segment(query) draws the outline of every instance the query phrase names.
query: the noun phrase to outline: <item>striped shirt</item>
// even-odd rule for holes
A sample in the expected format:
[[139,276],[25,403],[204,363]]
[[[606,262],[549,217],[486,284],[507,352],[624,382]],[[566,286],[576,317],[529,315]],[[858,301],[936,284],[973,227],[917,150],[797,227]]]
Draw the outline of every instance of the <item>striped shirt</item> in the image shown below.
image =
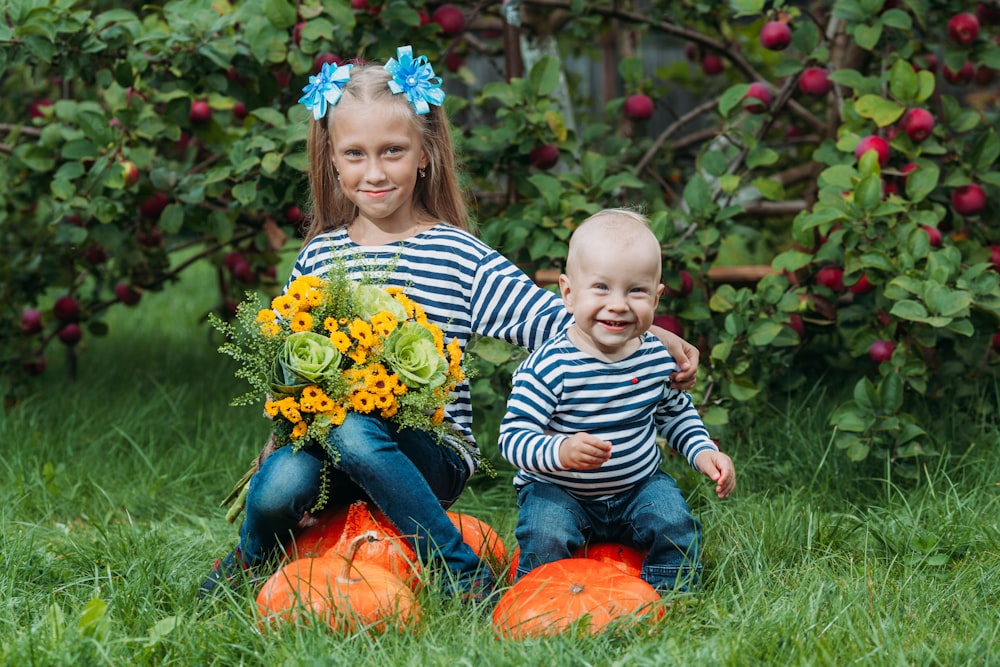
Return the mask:
[[[500,428],[499,445],[504,458],[519,469],[514,481],[517,488],[535,480],[559,485],[575,496],[596,499],[624,492],[650,476],[660,467],[661,455],[655,437],[659,434],[694,467],[694,458],[703,451],[717,449],[687,393],[670,387],[669,375],[680,369],[658,338],[646,332],[637,351],[622,361],[605,362],[579,350],[564,331],[535,350],[517,369],[507,411]],[[584,431],[612,442],[612,457],[599,468],[591,470],[567,470],[560,466],[558,453],[561,443],[574,433]]]
[[[423,308],[428,319],[443,330],[445,344],[458,338],[463,352],[473,334],[496,338],[532,350],[567,326],[571,319],[557,295],[539,287],[514,264],[468,232],[442,223],[405,240],[385,246],[359,246],[351,240],[345,227],[315,237],[299,252],[288,282],[304,275],[324,276],[334,261],[342,262],[352,280],[375,280],[387,286],[401,287],[408,297]],[[468,381],[455,388],[453,402],[446,406],[445,418],[462,434],[467,444],[466,458],[471,471],[477,450],[472,430],[472,409]]]

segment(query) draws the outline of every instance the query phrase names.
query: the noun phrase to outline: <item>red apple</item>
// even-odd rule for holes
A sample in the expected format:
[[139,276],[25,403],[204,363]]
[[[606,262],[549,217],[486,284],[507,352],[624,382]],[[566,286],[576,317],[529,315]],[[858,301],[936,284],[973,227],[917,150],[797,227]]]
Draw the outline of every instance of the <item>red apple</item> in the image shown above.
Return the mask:
[[942,72],[945,79],[950,83],[957,85],[964,85],[970,83],[973,79],[975,75],[975,69],[972,61],[966,61],[959,71],[955,72],[946,65],[942,66]]
[[925,231],[928,236],[930,245],[933,247],[941,246],[942,238],[941,231],[936,228],[926,225],[921,225],[921,229]]
[[625,100],[623,109],[626,116],[634,120],[644,120],[648,119],[653,115],[654,107],[652,99],[646,95],[641,93],[632,95]]
[[22,367],[25,372],[30,375],[39,375],[45,372],[47,365],[47,361],[44,355],[39,354],[29,359],[25,360],[22,364]]
[[933,53],[926,53],[916,57],[913,63],[913,66],[916,71],[926,70],[932,72],[937,72],[938,62],[936,55]]
[[921,142],[930,136],[935,126],[935,120],[930,111],[922,108],[912,108],[905,112],[900,122],[903,131],[915,142]]
[[158,247],[162,245],[164,240],[164,235],[162,231],[156,224],[146,229],[141,229],[136,232],[135,237],[136,241],[141,245],[147,247]]
[[305,26],[305,22],[300,22],[295,25],[293,32],[293,42],[295,45],[299,45],[301,41],[301,35],[302,31]]
[[317,73],[322,69],[323,65],[329,63],[331,66],[338,67],[343,64],[343,62],[340,56],[334,53],[319,53],[314,60],[313,72]]
[[947,32],[950,39],[957,44],[961,46],[969,46],[977,37],[980,30],[980,22],[976,15],[968,12],[964,12],[952,16],[947,25]]
[[454,36],[463,32],[466,23],[465,16],[459,8],[452,4],[443,4],[435,9],[431,16],[432,20],[440,26],[445,36]]
[[127,306],[134,306],[141,300],[142,294],[141,290],[125,282],[118,282],[114,289],[116,297],[119,301]]
[[974,183],[967,185],[954,188],[951,193],[951,203],[954,210],[958,213],[964,216],[968,216],[977,214],[983,210],[986,204],[986,196],[984,191],[980,185]]
[[702,70],[706,75],[713,76],[722,72],[724,68],[724,61],[720,56],[713,53],[706,53],[701,60],[701,66]]
[[450,51],[446,56],[444,60],[446,69],[451,72],[458,72],[466,62],[466,57],[455,51]]
[[871,345],[869,349],[869,355],[874,362],[881,363],[891,359],[895,346],[893,342],[885,340],[876,340]]
[[242,120],[247,117],[248,113],[245,103],[241,102],[237,102],[233,104],[232,112],[233,116],[238,120]]
[[[287,88],[291,81],[293,75],[291,69],[286,65],[282,65],[272,71],[272,74],[279,87],[283,88]],[[314,68],[314,73],[319,70],[319,66]]]
[[779,51],[784,49],[790,44],[792,37],[791,29],[785,22],[779,21],[769,21],[762,28],[759,37],[762,46],[770,50]]
[[695,42],[686,42],[683,49],[684,55],[687,60],[693,63],[699,61],[700,48]]
[[839,266],[828,265],[819,269],[816,275],[816,280],[817,284],[824,286],[836,292],[840,292],[844,290],[843,276],[844,272]]
[[848,288],[850,292],[860,295],[868,293],[872,291],[874,287],[868,279],[866,275],[862,274],[858,280]]
[[990,262],[993,266],[995,270],[1000,271],[1000,245],[992,244],[989,246],[990,254]]
[[801,91],[807,94],[817,96],[824,96],[833,89],[833,84],[829,79],[828,73],[826,69],[818,67],[810,67],[805,69],[799,81],[799,87]]
[[241,253],[237,251],[231,251],[224,256],[223,261],[223,265],[231,272],[233,272],[236,266],[241,263],[246,263],[245,259]]
[[529,153],[529,159],[532,165],[538,169],[547,170],[553,167],[559,162],[560,156],[558,146],[554,144],[544,144],[546,145],[537,146],[531,149]]
[[20,326],[22,334],[27,336],[34,335],[42,331],[43,327],[42,320],[42,315],[39,310],[32,308],[27,308],[22,311],[22,317]]
[[[29,105],[29,117],[34,118],[44,118],[48,111],[52,105],[52,101],[45,98],[41,98],[32,101]],[[44,106],[48,109],[43,109]]]
[[300,208],[296,205],[291,205],[286,209],[285,214],[288,223],[297,226],[303,221],[304,217]]
[[666,285],[664,290],[667,295],[673,297],[683,297],[689,295],[693,288],[693,279],[691,274],[688,271],[682,270],[679,273],[681,280],[681,286],[677,289],[672,288],[668,285]]
[[53,306],[53,313],[58,320],[62,322],[71,322],[75,321],[79,318],[80,310],[78,301],[74,297],[66,295],[56,300]]
[[256,275],[251,266],[250,263],[242,259],[233,266],[232,271],[234,277],[241,282],[250,283],[254,281],[256,277]]
[[789,316],[788,326],[795,331],[797,335],[801,337],[804,333],[805,329],[804,322],[801,316],[795,313],[794,313]]
[[759,114],[765,112],[771,104],[771,94],[767,85],[760,82],[754,82],[750,84],[747,92],[743,100],[753,99],[758,101],[749,103],[745,107],[750,113]]
[[68,323],[58,331],[57,336],[61,342],[68,346],[75,346],[82,338],[82,330],[77,323]]
[[140,177],[140,173],[135,163],[129,160],[121,160],[120,163],[122,170],[124,182],[126,186],[131,186],[138,182]]
[[1000,352],[1000,332],[993,335],[992,342],[992,349],[997,352]]
[[976,15],[982,25],[995,25],[1000,23],[1000,8],[991,6],[985,3],[977,3],[976,8]]
[[211,119],[212,111],[207,101],[203,100],[194,100],[191,104],[189,114],[189,122],[194,125],[200,125],[207,124]]
[[653,325],[660,327],[677,335],[678,336],[683,337],[684,333],[684,327],[682,321],[674,315],[665,314],[654,316]]
[[861,156],[869,150],[875,150],[878,154],[879,165],[884,166],[888,163],[890,155],[890,149],[889,144],[886,140],[878,136],[872,135],[864,138],[858,143],[855,152],[856,159],[860,160]]
[[139,210],[143,217],[153,220],[158,220],[169,201],[169,197],[164,193],[160,191],[155,191],[151,196],[143,201],[139,206]]

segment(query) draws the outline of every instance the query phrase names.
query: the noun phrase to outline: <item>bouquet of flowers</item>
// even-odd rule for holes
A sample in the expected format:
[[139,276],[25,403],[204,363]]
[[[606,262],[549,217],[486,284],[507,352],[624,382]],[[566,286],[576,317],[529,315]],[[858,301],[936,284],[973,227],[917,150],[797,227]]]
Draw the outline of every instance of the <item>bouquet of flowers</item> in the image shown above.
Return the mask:
[[[333,268],[326,277],[304,276],[291,281],[286,291],[262,308],[259,297],[252,295],[238,307],[234,324],[213,317],[212,324],[228,338],[219,350],[241,363],[236,375],[249,381],[251,391],[233,400],[232,405],[245,405],[264,400],[264,411],[274,422],[275,445],[300,447],[309,442],[323,443],[334,462],[338,456],[326,439],[328,429],[342,424],[349,410],[394,420],[401,428],[415,428],[435,433],[445,445],[452,429],[444,417],[445,406],[453,400],[452,391],[465,377],[458,339],[445,346],[441,329],[428,320],[422,308],[404,295],[403,289],[350,280],[344,271]],[[231,521],[241,511],[252,467],[222,504],[236,500],[228,515]]]

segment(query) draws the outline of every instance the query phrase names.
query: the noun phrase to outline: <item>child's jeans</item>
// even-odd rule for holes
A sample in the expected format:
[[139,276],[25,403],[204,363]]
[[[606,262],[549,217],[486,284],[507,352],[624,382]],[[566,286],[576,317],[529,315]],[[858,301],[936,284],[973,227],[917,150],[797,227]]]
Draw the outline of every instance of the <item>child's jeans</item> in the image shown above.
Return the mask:
[[[482,572],[482,563],[460,534],[445,512],[461,493],[469,474],[468,467],[458,453],[422,431],[397,429],[395,425],[377,417],[349,412],[343,424],[330,430],[328,441],[340,456],[327,473],[330,483],[328,506],[346,503],[358,498],[370,498],[403,535],[411,539],[424,563],[440,557],[456,576],[460,586]],[[295,451],[289,446],[279,448],[268,457],[251,480],[246,503],[246,515],[240,531],[240,546],[244,560],[249,564],[261,563],[277,554],[293,534],[305,512],[315,505],[319,492],[323,466],[330,458],[322,447],[315,445]]]
[[527,484],[518,491],[519,515],[515,533],[520,549],[517,573],[518,578],[542,564],[569,557],[588,540],[595,542],[616,542],[648,551],[639,576],[661,593],[693,590],[698,584],[701,571],[701,525],[691,512],[674,479],[662,471],[658,472],[629,491],[602,500],[581,500],[558,485],[536,481]]

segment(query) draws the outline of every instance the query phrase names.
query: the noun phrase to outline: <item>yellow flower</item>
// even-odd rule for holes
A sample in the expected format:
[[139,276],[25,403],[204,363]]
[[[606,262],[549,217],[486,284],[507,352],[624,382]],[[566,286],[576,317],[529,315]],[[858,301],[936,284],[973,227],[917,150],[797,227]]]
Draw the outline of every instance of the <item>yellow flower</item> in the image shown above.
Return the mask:
[[383,417],[392,416],[385,414],[388,412],[395,413],[397,404],[396,398],[390,393],[388,394],[376,394],[374,400],[375,408],[380,410]]
[[310,289],[306,291],[305,297],[305,301],[311,309],[320,306],[323,301],[323,291],[319,289]]
[[370,324],[359,318],[355,318],[349,325],[350,335],[363,346],[371,348],[376,342],[374,333]]
[[438,407],[434,412],[431,418],[431,422],[436,425],[440,424],[444,421],[444,417],[445,413],[443,407]]
[[262,323],[274,322],[277,316],[273,309],[262,309],[257,313],[256,321]]
[[364,365],[368,357],[369,348],[359,344],[354,350],[350,352],[349,356],[356,365],[360,366]]
[[267,338],[271,338],[278,335],[281,331],[281,327],[277,324],[273,322],[265,322],[260,325],[260,329],[262,334]]
[[323,391],[319,386],[315,385],[309,385],[303,389],[302,394],[303,398],[317,399],[325,395]]
[[308,429],[307,425],[304,421],[300,421],[295,424],[292,431],[290,436],[292,440],[296,440],[300,438],[305,435]]
[[351,408],[357,412],[366,414],[371,412],[375,407],[375,396],[369,392],[364,390],[355,391],[351,396]]
[[343,406],[335,404],[330,410],[325,413],[329,415],[331,423],[337,426],[343,424],[347,413],[347,408]]
[[270,417],[273,418],[277,416],[280,410],[278,402],[270,400],[265,402],[264,409],[265,413]]
[[332,332],[329,337],[333,344],[342,354],[346,354],[352,344],[350,337],[341,331],[337,330]]
[[323,329],[332,334],[338,330],[338,324],[336,318],[330,317],[325,317],[323,324]]
[[409,318],[413,317],[415,312],[418,307],[417,304],[410,299],[397,288],[390,288],[386,290],[394,296],[394,297],[404,308]]
[[392,314],[386,311],[382,311],[371,318],[371,325],[373,329],[380,337],[384,338],[388,337],[397,326],[398,322]]
[[313,324],[313,318],[308,312],[300,311],[294,315],[290,323],[290,327],[293,332],[311,331]]
[[289,319],[294,316],[298,309],[298,300],[286,294],[275,297],[271,303],[272,308],[285,319]]
[[462,354],[461,346],[458,339],[454,338],[447,346],[449,362],[449,368],[448,372],[452,377],[456,383],[463,381],[464,377],[464,373],[461,366]]
[[[387,293],[393,297],[397,297],[397,295],[402,295],[404,290],[397,286],[388,286],[384,288]],[[399,302],[402,303],[402,301]]]
[[306,413],[310,413],[317,412],[317,403],[315,399],[303,397],[299,403],[299,408],[301,412]]
[[340,406],[336,405],[330,397],[324,395],[315,399],[315,404],[316,412],[324,413],[328,413]]
[[297,423],[301,421],[302,417],[298,407],[298,404],[293,397],[288,397],[278,402],[281,414],[289,421],[293,423]]
[[398,382],[395,375],[391,376],[382,364],[374,364],[369,367],[364,379],[365,383],[365,389],[376,395],[388,395],[392,393],[394,385]]

